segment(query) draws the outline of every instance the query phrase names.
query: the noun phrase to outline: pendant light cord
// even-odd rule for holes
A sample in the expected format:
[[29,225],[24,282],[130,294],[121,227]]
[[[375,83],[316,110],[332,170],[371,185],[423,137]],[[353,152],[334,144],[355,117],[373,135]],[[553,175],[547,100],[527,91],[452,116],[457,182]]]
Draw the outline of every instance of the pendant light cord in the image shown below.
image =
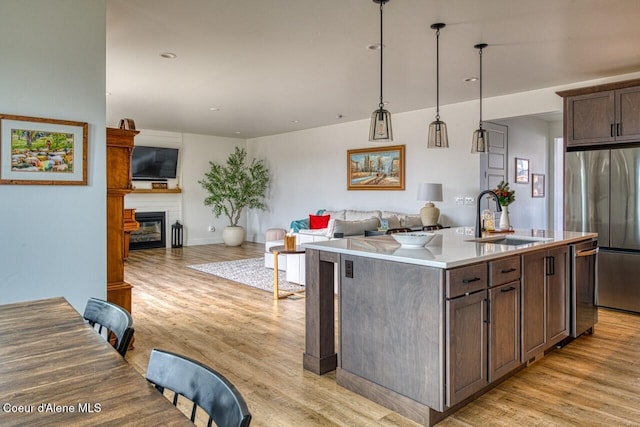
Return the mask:
[[380,101],[379,106],[381,112],[384,106],[383,99],[383,7],[384,1],[380,1]]
[[482,70],[483,69],[482,64],[482,54],[483,48],[479,48],[480,62],[480,79],[479,83],[480,89],[480,110],[479,108],[480,113],[480,117],[479,128],[482,129],[482,93],[483,93],[482,89],[483,85]]
[[437,42],[436,47],[436,68],[437,66],[436,75],[437,84],[436,91],[437,108],[436,115],[436,120],[438,121],[440,120],[439,109],[439,41],[440,31],[439,27],[436,31],[436,38]]

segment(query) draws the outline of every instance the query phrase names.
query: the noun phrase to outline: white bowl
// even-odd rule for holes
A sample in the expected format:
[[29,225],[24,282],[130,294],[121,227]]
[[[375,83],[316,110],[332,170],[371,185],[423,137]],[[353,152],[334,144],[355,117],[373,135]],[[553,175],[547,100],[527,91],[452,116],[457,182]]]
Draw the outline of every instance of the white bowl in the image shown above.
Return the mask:
[[390,235],[404,248],[422,248],[433,239],[436,235],[435,233],[421,232],[401,232],[399,233],[395,233]]

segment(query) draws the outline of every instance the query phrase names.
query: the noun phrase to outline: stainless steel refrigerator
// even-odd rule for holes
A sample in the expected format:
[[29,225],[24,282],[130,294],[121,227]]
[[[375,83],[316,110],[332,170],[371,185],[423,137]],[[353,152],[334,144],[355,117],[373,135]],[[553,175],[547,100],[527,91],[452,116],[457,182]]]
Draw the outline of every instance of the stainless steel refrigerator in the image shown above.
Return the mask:
[[597,232],[600,251],[598,258],[598,281],[597,304],[601,306],[631,311],[640,312],[640,147],[567,152],[565,156],[565,229],[573,231],[586,231]]

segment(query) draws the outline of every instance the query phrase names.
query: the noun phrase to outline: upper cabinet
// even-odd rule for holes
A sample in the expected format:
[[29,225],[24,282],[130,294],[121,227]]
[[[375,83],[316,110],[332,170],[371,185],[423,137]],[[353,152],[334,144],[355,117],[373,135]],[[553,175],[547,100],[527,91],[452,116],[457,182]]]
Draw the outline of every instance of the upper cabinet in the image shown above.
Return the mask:
[[591,145],[612,144],[620,142],[631,142],[640,141],[640,79],[560,92],[557,93],[564,98],[564,135],[567,147]]

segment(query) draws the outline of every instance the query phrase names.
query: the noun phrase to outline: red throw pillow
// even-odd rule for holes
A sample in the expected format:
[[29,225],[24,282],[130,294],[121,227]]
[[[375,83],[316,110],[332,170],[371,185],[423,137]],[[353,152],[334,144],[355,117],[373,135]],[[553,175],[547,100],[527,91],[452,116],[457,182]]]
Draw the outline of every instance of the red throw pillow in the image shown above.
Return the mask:
[[328,227],[328,223],[330,218],[330,215],[315,215],[311,214],[310,213],[309,218],[310,229],[322,229]]

